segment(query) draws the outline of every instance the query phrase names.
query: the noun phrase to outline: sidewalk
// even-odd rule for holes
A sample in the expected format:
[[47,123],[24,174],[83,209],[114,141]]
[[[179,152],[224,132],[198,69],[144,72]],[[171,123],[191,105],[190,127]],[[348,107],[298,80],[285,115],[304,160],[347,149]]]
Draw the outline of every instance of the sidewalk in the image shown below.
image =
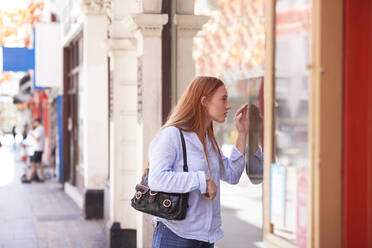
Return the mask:
[[243,174],[238,185],[231,185],[221,181],[221,205],[222,229],[224,232],[224,238],[215,244],[215,248],[228,248],[232,247],[237,248],[263,248],[265,247],[262,241],[262,184],[256,185],[251,184],[244,171]]
[[103,220],[85,220],[80,209],[64,192],[61,184],[54,179],[47,180],[43,183],[32,182],[31,184],[22,184],[19,179],[23,173],[23,164],[15,159],[16,156],[10,147],[4,146],[0,150],[0,248],[14,248],[18,247],[29,248],[45,248],[49,247],[54,248],[82,247],[93,248],[100,248],[106,247],[104,237],[103,224]]

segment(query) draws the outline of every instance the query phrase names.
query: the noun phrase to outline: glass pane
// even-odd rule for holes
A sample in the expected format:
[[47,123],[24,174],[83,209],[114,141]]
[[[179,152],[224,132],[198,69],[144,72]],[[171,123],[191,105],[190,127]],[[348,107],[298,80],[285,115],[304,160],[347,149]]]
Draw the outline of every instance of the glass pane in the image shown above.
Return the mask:
[[276,8],[275,75],[275,139],[276,143],[275,154],[275,163],[271,165],[271,213],[270,217],[274,233],[291,241],[301,247],[306,247],[308,187],[309,145],[308,134],[310,74],[308,68],[310,63],[311,17],[311,0],[276,0]]
[[[250,137],[251,142],[250,146],[252,153],[256,152],[258,146],[261,146],[262,125],[263,93],[263,71],[265,39],[264,20],[264,0],[256,0],[228,1],[224,0],[195,0],[195,14],[211,16],[209,20],[194,39],[193,55],[195,63],[197,75],[215,76],[223,80],[227,88],[229,96],[229,101],[232,107],[225,122],[214,126],[216,137],[225,156],[230,156],[237,134],[234,124],[234,116],[237,109],[242,105],[246,103],[252,104],[250,115],[256,124],[252,126],[256,135]],[[251,172],[250,179],[243,173],[238,185],[230,185],[221,181],[221,199],[222,227],[226,236],[215,244],[219,247],[232,247],[236,248],[257,247],[263,246],[262,239],[262,184],[260,184],[263,170],[250,169],[249,158],[247,153],[247,168]],[[256,176],[253,180],[252,174]]]

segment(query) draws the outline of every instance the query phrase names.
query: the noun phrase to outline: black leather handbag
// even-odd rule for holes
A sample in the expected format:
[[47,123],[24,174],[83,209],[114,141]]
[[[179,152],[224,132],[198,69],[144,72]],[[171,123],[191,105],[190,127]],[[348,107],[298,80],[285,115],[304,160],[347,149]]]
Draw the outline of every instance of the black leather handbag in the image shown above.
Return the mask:
[[[173,220],[181,220],[185,219],[188,206],[189,193],[174,193],[158,192],[152,191],[148,186],[148,177],[149,169],[146,169],[142,177],[141,183],[136,185],[136,192],[134,196],[131,200],[131,206],[136,210],[156,216],[166,219]],[[179,130],[181,138],[182,143],[183,155],[183,160],[184,164],[183,169],[186,173],[188,171],[186,151],[186,146],[183,134],[181,130]]]

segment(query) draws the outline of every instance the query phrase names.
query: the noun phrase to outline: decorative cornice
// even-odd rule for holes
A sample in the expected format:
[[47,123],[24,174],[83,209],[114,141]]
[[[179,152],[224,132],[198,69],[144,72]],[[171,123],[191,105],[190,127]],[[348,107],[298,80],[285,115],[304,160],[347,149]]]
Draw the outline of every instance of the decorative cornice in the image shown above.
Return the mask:
[[81,0],[80,5],[81,3],[81,8],[84,14],[89,15],[100,15],[105,13],[105,10],[104,5],[107,3],[103,3],[106,1],[104,0]]
[[103,6],[105,14],[107,15],[109,19],[114,19],[114,17],[112,11],[112,0],[103,0],[104,2]]
[[132,14],[134,15],[129,15],[124,18],[122,22],[124,27],[133,33],[136,33],[138,30],[143,36],[148,37],[160,37],[163,26],[168,22],[168,15],[166,14]]
[[112,0],[103,0],[103,7],[106,9],[111,9],[112,4]]
[[126,51],[136,50],[136,38],[124,38],[120,39],[114,38],[110,38],[112,39],[106,39],[105,42],[105,46],[109,54],[117,52]]
[[201,29],[204,24],[208,21],[210,17],[209,16],[197,15],[177,15],[177,13],[174,17],[174,22],[177,26],[177,36],[182,37],[194,37]]

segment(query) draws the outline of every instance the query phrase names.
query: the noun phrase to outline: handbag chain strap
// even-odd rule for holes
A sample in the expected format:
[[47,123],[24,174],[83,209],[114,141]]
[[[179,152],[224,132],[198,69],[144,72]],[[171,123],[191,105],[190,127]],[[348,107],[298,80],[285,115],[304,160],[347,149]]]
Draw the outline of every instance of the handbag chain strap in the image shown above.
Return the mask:
[[186,150],[186,146],[184,137],[182,131],[179,129],[180,134],[181,138],[183,153],[183,158],[184,164],[183,168],[184,172],[188,172],[187,157]]

